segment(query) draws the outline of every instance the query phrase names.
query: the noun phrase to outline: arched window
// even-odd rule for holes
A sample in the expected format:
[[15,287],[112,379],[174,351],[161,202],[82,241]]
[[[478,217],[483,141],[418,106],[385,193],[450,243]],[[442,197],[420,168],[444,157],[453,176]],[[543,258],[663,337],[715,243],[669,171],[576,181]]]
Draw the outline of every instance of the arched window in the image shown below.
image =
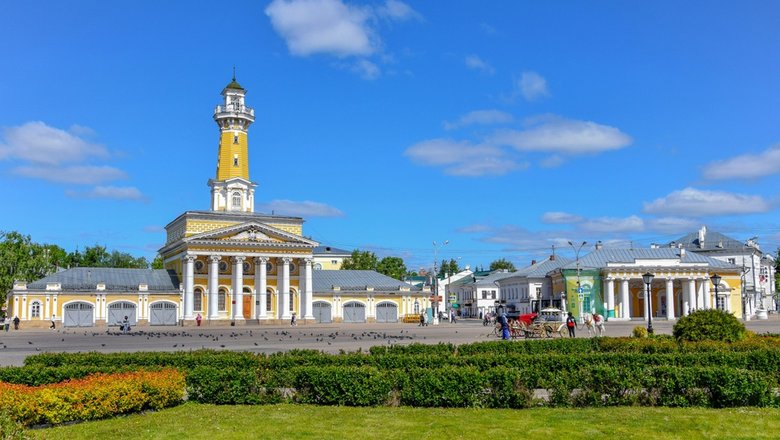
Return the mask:
[[33,301],[31,305],[31,318],[40,318],[41,312],[41,303],[37,301]]
[[226,291],[223,289],[219,289],[218,294],[218,311],[226,311]]
[[232,196],[232,206],[234,210],[240,210],[241,208],[241,194],[238,192],[234,192]]
[[202,289],[198,288],[197,287],[194,291],[194,296],[193,307],[194,311],[202,311],[202,303],[203,293]]

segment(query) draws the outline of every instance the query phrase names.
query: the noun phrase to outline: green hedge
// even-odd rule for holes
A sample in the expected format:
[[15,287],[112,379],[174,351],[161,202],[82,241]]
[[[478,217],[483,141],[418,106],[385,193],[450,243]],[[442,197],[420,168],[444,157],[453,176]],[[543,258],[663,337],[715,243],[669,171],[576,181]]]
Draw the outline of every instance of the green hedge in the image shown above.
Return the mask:
[[252,368],[257,366],[258,356],[252,353],[246,352],[218,351],[210,350],[196,350],[198,351],[113,353],[100,353],[96,352],[82,353],[45,353],[27,357],[23,363],[27,366],[54,367],[79,365],[84,366],[107,367],[126,367],[130,366],[143,367],[172,367],[187,370],[202,365],[209,365],[223,367]]

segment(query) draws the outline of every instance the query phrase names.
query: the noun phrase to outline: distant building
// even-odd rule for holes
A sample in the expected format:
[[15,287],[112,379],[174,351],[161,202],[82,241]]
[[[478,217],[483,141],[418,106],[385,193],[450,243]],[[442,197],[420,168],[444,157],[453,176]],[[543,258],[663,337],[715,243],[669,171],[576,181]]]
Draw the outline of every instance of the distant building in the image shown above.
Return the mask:
[[497,280],[499,287],[499,295],[502,301],[506,301],[507,310],[517,314],[536,312],[546,307],[561,307],[561,299],[553,297],[552,278],[547,274],[573,261],[561,256],[551,255],[546,259],[539,262],[533,261],[531,265],[514,272],[510,276]]
[[337,270],[341,269],[344,260],[351,257],[351,251],[344,250],[329,246],[320,245],[315,247],[313,251],[313,266],[314,270]]
[[680,248],[736,265],[742,270],[744,283],[742,295],[745,303],[745,311],[747,318],[757,314],[762,317],[766,317],[766,312],[777,310],[775,275],[775,259],[773,255],[762,252],[756,237],[740,241],[718,232],[708,230],[706,226],[702,226],[697,232],[688,234],[668,244],[669,247]]

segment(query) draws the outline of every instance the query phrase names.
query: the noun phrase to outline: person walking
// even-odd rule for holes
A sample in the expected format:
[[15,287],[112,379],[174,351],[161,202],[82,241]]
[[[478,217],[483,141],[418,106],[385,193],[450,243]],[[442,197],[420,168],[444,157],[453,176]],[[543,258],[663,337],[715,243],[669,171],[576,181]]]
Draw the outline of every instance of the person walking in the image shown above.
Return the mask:
[[504,340],[510,340],[510,332],[508,319],[505,313],[501,313],[498,318],[498,322],[499,322],[501,326],[502,338]]
[[128,316],[124,316],[124,318],[121,324],[121,326],[123,334],[127,334],[129,332],[130,328],[129,322],[129,318]]
[[199,327],[201,326],[202,316],[199,312],[196,317],[196,323],[197,327]]
[[54,314],[52,314],[51,319],[51,323],[49,328],[52,329],[56,329],[56,315]]
[[568,331],[569,337],[574,338],[575,338],[575,333],[576,321],[571,312],[568,312],[568,315],[566,319],[566,324]]
[[13,318],[14,330],[19,330],[19,326],[20,320],[17,315]]
[[291,316],[290,326],[295,326],[297,325],[296,318],[296,314],[294,311]]
[[10,327],[10,322],[11,324],[10,318],[7,316],[3,318],[1,323],[4,328],[5,332],[8,332]]
[[457,323],[456,322],[456,314],[454,310],[451,310],[450,313],[450,322],[453,324]]
[[418,326],[425,326],[425,313],[423,312],[421,312],[419,316],[419,322]]

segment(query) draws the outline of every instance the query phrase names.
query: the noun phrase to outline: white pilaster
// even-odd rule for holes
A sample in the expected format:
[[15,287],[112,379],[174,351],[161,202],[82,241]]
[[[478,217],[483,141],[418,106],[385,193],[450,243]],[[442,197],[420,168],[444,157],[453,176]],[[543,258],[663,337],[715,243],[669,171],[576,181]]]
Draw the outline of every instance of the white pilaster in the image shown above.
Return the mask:
[[669,276],[666,280],[666,315],[668,320],[674,319],[675,313],[674,314],[673,285],[673,278]]
[[615,305],[614,279],[610,277],[611,278],[607,278],[607,309],[606,318],[608,321],[610,317],[615,317],[614,311]]
[[702,282],[703,288],[703,305],[704,309],[712,309],[712,303],[710,289],[710,280],[705,278]]
[[232,319],[235,320],[244,320],[243,311],[243,268],[244,256],[236,256],[232,258],[233,266],[233,278],[232,282],[233,290]]
[[644,303],[642,308],[643,310],[643,316],[645,321],[648,321],[648,315],[650,311],[648,311],[648,303],[652,297],[652,282],[648,288],[648,285],[643,283],[643,288],[642,290],[644,299]]
[[281,319],[288,319],[291,317],[290,304],[290,266],[291,258],[285,257],[281,259],[283,260],[281,287],[280,291],[281,305]]
[[305,311],[304,319],[314,319],[313,312],[313,295],[312,270],[313,270],[311,258],[305,258]]
[[208,319],[218,319],[219,316],[218,311],[218,300],[219,280],[218,276],[219,270],[218,264],[219,266],[220,257],[216,255],[209,256],[208,283],[209,292],[208,301]]
[[621,314],[623,319],[630,319],[629,289],[629,281],[627,277],[621,280],[620,290],[621,298]]
[[699,279],[697,285],[697,300],[696,307],[698,311],[704,309],[704,286],[708,283],[706,279]]
[[184,308],[184,319],[193,319],[194,305],[194,263],[195,257],[192,255],[186,255],[183,257],[184,265]]
[[267,319],[267,258],[255,258],[255,289],[259,299],[259,304],[257,307],[257,319]]

